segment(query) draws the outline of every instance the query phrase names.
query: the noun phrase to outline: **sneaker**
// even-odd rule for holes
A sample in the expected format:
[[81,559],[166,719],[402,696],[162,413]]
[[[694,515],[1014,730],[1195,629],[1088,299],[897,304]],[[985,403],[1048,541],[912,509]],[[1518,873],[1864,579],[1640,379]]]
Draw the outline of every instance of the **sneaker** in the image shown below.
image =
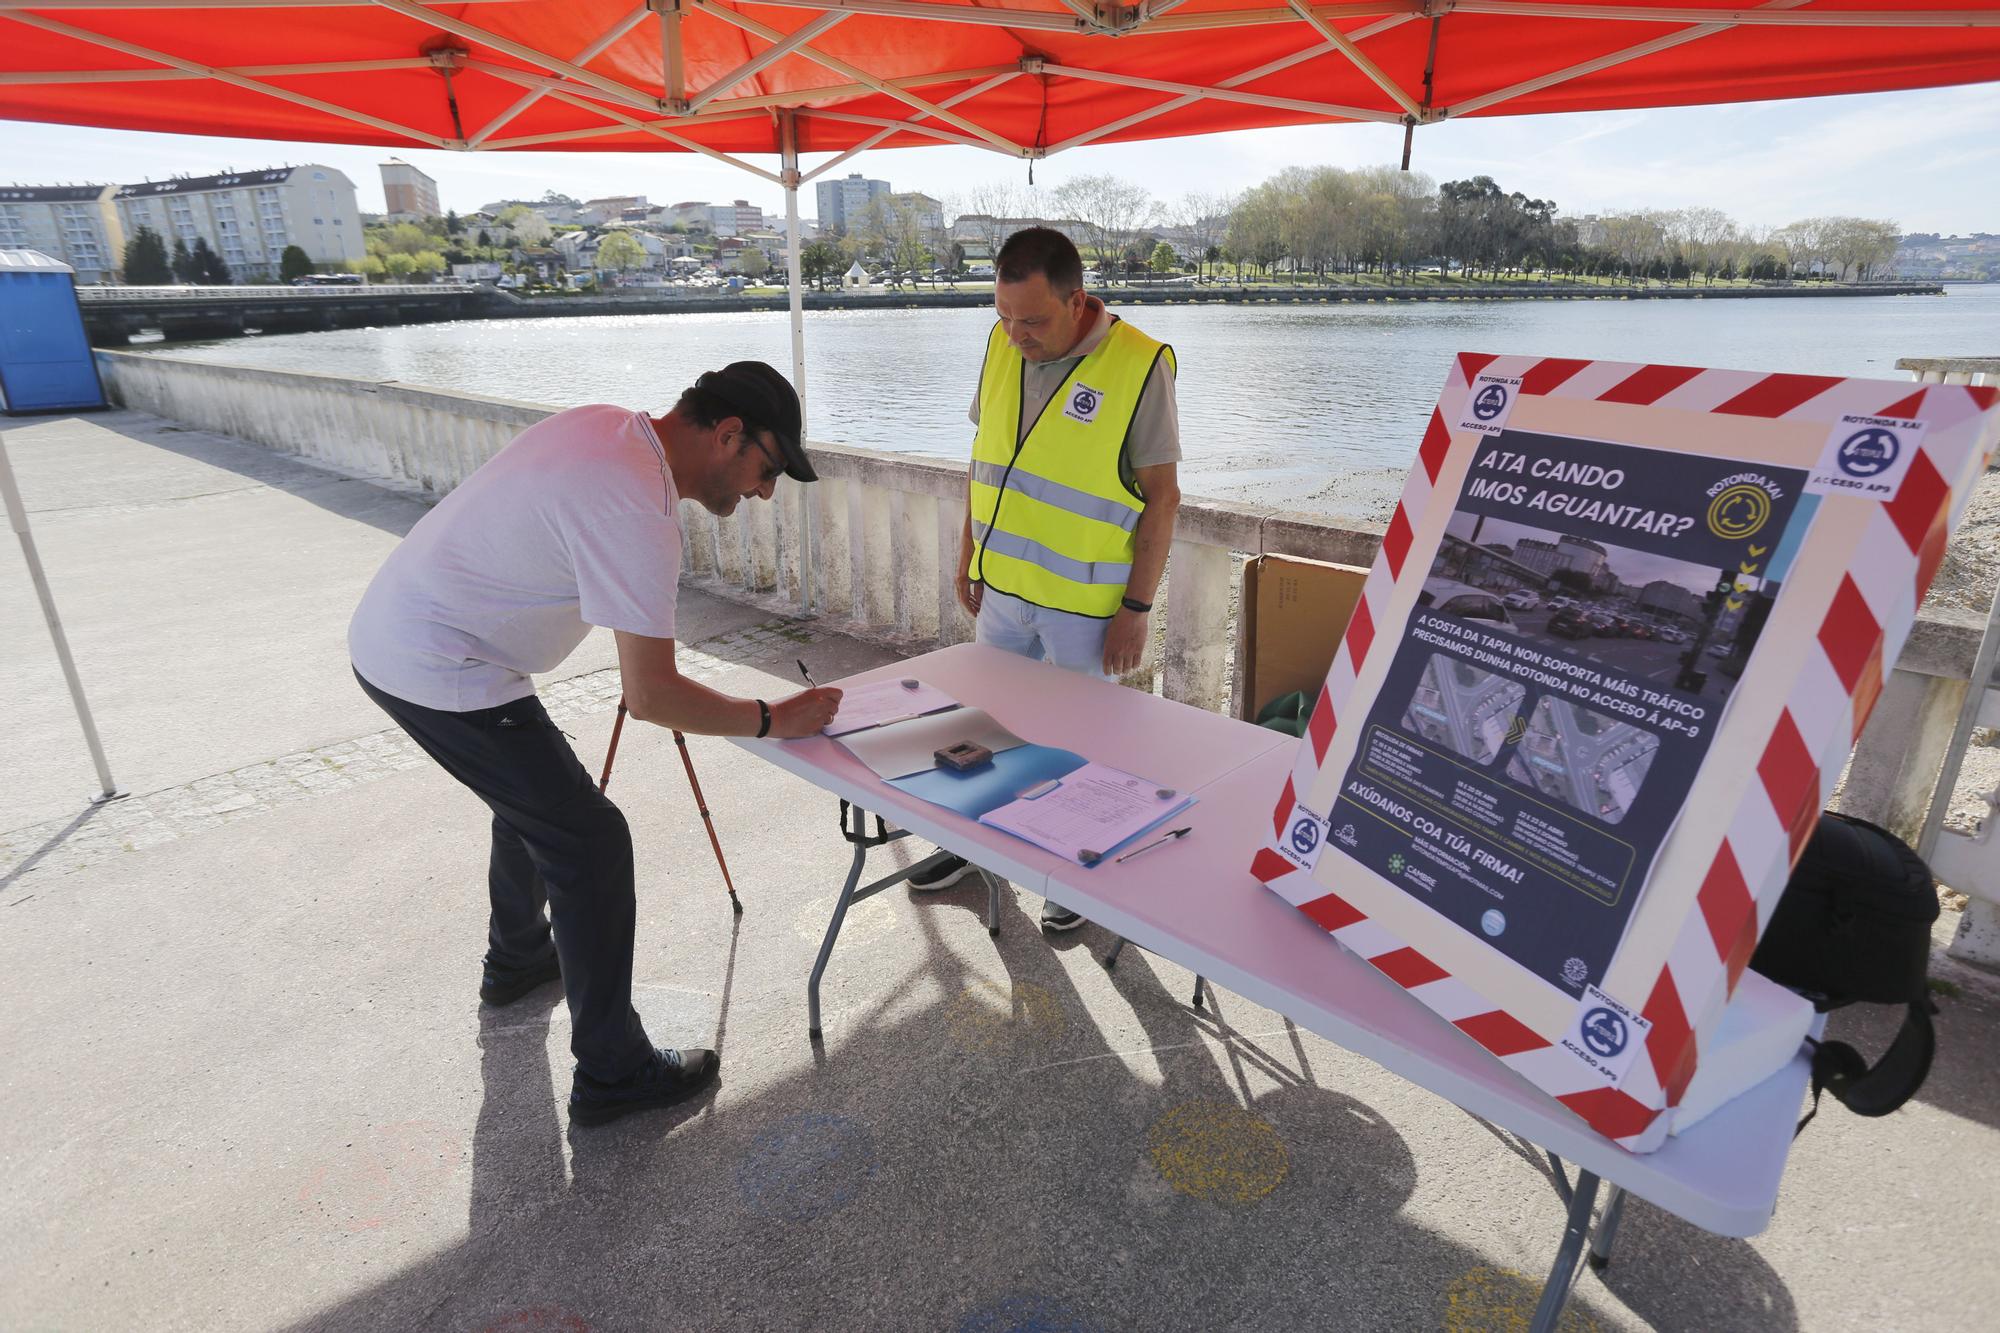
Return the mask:
[[1045,900],[1040,924],[1043,931],[1058,932],[1072,930],[1086,924],[1085,918],[1080,914],[1062,907],[1051,900]]
[[615,1083],[604,1083],[578,1071],[574,1073],[569,1103],[570,1117],[575,1124],[599,1125],[637,1111],[673,1105],[699,1092],[715,1080],[719,1069],[719,1057],[714,1050],[658,1048],[653,1059],[625,1079]]
[[942,852],[935,855],[908,879],[909,888],[922,893],[944,889],[956,883],[973,869],[964,858]]
[[497,1007],[510,1004],[549,982],[561,980],[560,960],[553,953],[546,962],[523,969],[503,969],[489,962],[484,967],[479,997],[486,1004]]

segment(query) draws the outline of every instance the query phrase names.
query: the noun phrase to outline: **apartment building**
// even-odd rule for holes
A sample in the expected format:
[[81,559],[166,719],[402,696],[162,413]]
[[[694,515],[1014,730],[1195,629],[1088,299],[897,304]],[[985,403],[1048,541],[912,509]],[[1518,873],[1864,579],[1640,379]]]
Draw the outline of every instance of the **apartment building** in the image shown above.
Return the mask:
[[900,210],[915,211],[918,227],[927,235],[941,232],[945,226],[942,201],[918,192],[907,192],[890,195],[891,201]]
[[224,260],[236,281],[275,281],[284,247],[297,244],[317,266],[360,260],[366,254],[354,184],[342,172],[328,165],[304,165],[196,178],[179,178],[119,187],[113,199],[125,237],[146,225],[164,238],[170,251],[177,239],[190,247],[200,237]]
[[386,207],[385,218],[392,222],[413,222],[423,218],[443,216],[435,180],[419,169],[401,160],[393,158],[379,166]]
[[844,232],[864,216],[870,203],[878,199],[886,200],[892,192],[888,181],[863,178],[858,172],[837,180],[822,181],[817,184],[818,223],[822,229],[834,229]]
[[29,249],[61,260],[74,270],[75,281],[81,285],[116,280],[126,238],[113,199],[119,187],[112,185],[84,185],[78,186],[0,187],[0,249]]

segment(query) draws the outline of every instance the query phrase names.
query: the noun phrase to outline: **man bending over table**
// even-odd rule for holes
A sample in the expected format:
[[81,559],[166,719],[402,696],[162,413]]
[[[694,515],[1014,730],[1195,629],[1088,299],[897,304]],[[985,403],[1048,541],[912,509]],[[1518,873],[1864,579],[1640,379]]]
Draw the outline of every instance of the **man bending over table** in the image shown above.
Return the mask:
[[596,625],[614,630],[625,703],[634,719],[699,734],[798,737],[816,734],[838,709],[839,689],[811,689],[776,702],[723,695],[677,672],[674,612],[682,548],[677,504],[683,497],[725,516],[745,498],[771,499],[781,473],[803,483],[817,480],[800,441],[801,413],[793,387],[764,362],[740,362],[701,375],[664,417],[601,404],[562,411],[523,431],[420,520],[378,571],[350,623],[349,652],[362,689],[437,763],[490,807],[489,930],[480,995],[485,1003],[505,1006],[548,981],[562,981],[572,1023],[571,1121],[588,1125],[688,1098],[715,1078],[720,1062],[713,1050],[654,1048],[631,1004],[636,907],[632,840],[625,819],[594,783],[535,695],[531,674],[553,671]]
[[[976,623],[977,641],[1103,679],[1113,679],[1139,666],[1148,636],[1149,615],[1171,542],[1179,499],[1176,472],[1180,454],[1173,351],[1108,311],[1100,299],[1084,291],[1082,261],[1070,239],[1055,230],[1037,227],[1015,232],[996,259],[996,313],[970,415],[977,428],[970,467],[967,521],[961,535],[956,594]],[[968,872],[966,860],[940,852],[908,880],[917,891],[941,890]],[[1050,901],[1044,904],[1042,928],[1064,932],[1084,924],[1081,915]]]

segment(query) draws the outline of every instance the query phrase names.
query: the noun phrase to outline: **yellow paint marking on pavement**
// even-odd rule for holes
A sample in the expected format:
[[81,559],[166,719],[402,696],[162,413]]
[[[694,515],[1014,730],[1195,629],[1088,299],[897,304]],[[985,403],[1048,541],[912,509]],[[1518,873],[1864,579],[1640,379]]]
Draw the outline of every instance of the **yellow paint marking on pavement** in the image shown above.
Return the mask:
[[[1472,1269],[1447,1287],[1443,1328],[1446,1333],[1526,1333],[1541,1296],[1540,1283],[1512,1270],[1483,1266]],[[1601,1333],[1598,1322],[1576,1307],[1573,1296],[1558,1321],[1558,1333]]]
[[1234,1105],[1190,1101],[1171,1108],[1149,1130],[1149,1151],[1156,1170],[1179,1192],[1201,1200],[1231,1204],[1250,1204],[1270,1194],[1286,1176],[1289,1164],[1287,1150],[1274,1128],[1262,1119]]
[[[838,943],[838,950],[845,951],[864,946],[890,934],[895,929],[895,912],[892,904],[880,896],[851,904],[844,920]],[[792,922],[794,933],[804,941],[816,945],[823,939],[839,896],[837,892],[812,899],[795,912]]]
[[953,1038],[964,1048],[976,1051],[989,1051],[1023,1037],[1039,1042],[1052,1041],[1064,1032],[1067,1024],[1060,1004],[1048,989],[1029,983],[1014,983],[1011,989],[993,981],[980,981],[968,986],[951,1003],[945,1018]]

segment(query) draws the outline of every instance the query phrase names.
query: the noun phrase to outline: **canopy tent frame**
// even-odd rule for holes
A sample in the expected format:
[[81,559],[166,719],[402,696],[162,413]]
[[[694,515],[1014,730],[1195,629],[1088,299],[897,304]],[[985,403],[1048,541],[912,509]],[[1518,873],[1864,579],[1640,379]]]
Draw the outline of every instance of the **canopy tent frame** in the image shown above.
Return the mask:
[[[1580,108],[1540,104],[1538,95],[1696,43],[1761,30],[1799,34],[1854,33],[1873,66],[1865,88],[1922,87],[2000,79],[2000,9],[1928,0],[1884,0],[1876,9],[1815,8],[1817,0],[1770,0],[1758,5],[1574,3],[1569,0],[1293,0],[1237,9],[1238,0],[1041,0],[648,0],[585,20],[583,4],[557,6],[530,0],[455,0],[446,8],[413,0],[0,0],[0,31],[23,28],[58,40],[58,57],[0,58],[0,116],[145,127],[148,109],[83,101],[77,111],[49,100],[92,90],[211,82],[324,116],[325,122],[286,122],[284,137],[482,151],[639,147],[696,152],[784,188],[793,383],[806,401],[798,188],[871,148],[923,142],[970,146],[1029,163],[1111,138],[1209,132],[1161,120],[1200,106],[1235,115],[1223,125],[1368,123],[1403,126],[1406,170],[1415,129],[1469,115]],[[342,30],[367,49],[348,59],[219,62],[198,57],[212,25],[186,24],[188,49],[172,51],[147,16],[272,11],[352,11],[381,17]],[[1537,72],[1437,98],[1440,32],[1464,19],[1551,23],[1571,40]],[[858,48],[893,65],[923,30],[1000,33],[1019,49],[1014,58],[935,69],[881,68],[821,44],[868,24],[910,25]],[[1286,53],[1261,40],[1233,72],[1213,69],[1227,45],[1200,40],[1204,77],[1180,77],[1124,55],[1179,37],[1295,30],[1306,44]],[[1704,62],[1696,86],[1620,100],[1589,87],[1577,97],[1623,107],[1718,101],[1716,82],[1749,101],[1751,74]],[[1941,30],[1971,33],[1909,73],[1876,54],[1887,34]],[[1042,123],[1031,138],[995,125],[994,94],[1023,78],[1040,83]],[[1052,85],[1113,102],[1096,124],[1066,125],[1053,143],[1043,142]],[[432,74],[452,132],[417,125],[437,114],[403,84],[391,100],[365,81]],[[1848,90],[1826,66],[1788,65],[1785,96]],[[37,579],[107,794],[112,785],[44,584]],[[1399,47],[1400,74],[1374,39],[1427,19],[1428,41]],[[633,42],[651,16],[657,20],[657,65],[636,59]],[[140,63],[82,69],[74,53],[93,49]],[[191,132],[271,134],[271,125],[248,120]],[[379,34],[408,29],[408,53],[381,53]],[[1599,37],[1631,24],[1668,28],[1633,41]],[[1350,100],[1310,95],[1345,70]],[[1330,56],[1334,65],[1301,90],[1302,67]],[[808,136],[830,157],[809,170],[800,161]],[[789,31],[743,12],[752,8],[798,20]],[[548,124],[547,103],[587,118]],[[519,91],[491,110],[478,103],[502,87]],[[1117,94],[1159,93],[1159,100],[1137,107]],[[776,173],[743,155],[776,153]],[[42,102],[9,100],[17,87],[44,95]],[[798,78],[806,64],[842,82]],[[385,107],[346,105],[368,91]],[[1287,75],[1289,92],[1255,86]],[[468,133],[460,111],[470,103],[477,125]],[[123,19],[143,25],[129,36],[115,31]],[[542,43],[497,30],[511,23]],[[715,25],[730,31],[727,60]]]

